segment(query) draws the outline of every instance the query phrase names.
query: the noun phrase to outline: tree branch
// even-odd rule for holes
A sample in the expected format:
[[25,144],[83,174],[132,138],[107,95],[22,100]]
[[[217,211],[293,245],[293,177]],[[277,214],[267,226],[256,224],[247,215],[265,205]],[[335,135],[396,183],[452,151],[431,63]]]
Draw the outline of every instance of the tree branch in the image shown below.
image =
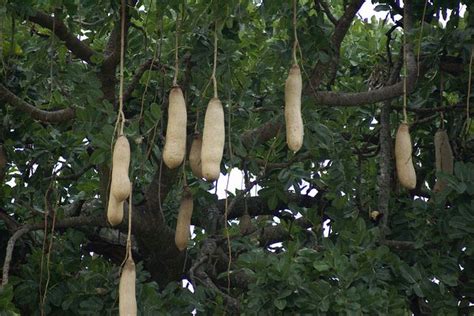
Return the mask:
[[242,143],[248,148],[251,148],[252,146],[264,143],[274,137],[283,126],[280,116],[279,118],[270,121],[252,130],[246,132],[242,134],[241,139]]
[[138,67],[131,81],[124,92],[123,97],[124,102],[128,101],[131,97],[132,92],[134,91],[144,73],[148,70],[160,70],[166,68],[170,68],[160,64],[152,58],[149,58],[142,64]]
[[[44,223],[37,223],[35,224],[27,224],[20,227],[10,238],[8,242],[6,251],[5,260],[3,266],[2,287],[7,285],[10,265],[15,244],[18,239],[25,234],[33,230],[44,229]],[[97,216],[93,217],[87,216],[78,217],[66,218],[60,221],[56,222],[55,227],[59,229],[61,228],[65,228],[83,226],[108,226],[104,216]]]
[[164,215],[161,210],[161,205],[165,199],[168,193],[171,189],[178,175],[180,168],[170,169],[165,165],[161,159],[152,180],[145,193],[145,197],[147,202],[148,208],[160,213],[160,218],[164,223]]
[[104,58],[99,75],[99,78],[102,84],[102,89],[105,99],[109,101],[110,103],[115,104],[116,68],[120,61],[121,24],[121,10],[126,10],[125,15],[125,28],[124,32],[125,44],[127,43],[128,31],[130,24],[129,6],[135,6],[137,0],[126,0],[127,4],[125,8],[120,7],[120,13],[116,23],[110,34],[104,53]]
[[319,4],[322,8],[323,11],[331,22],[332,23],[336,26],[338,22],[338,21],[332,13],[329,6],[327,2],[323,0],[318,0],[314,2],[316,3],[314,4]]
[[[402,95],[403,93],[403,83],[401,81],[392,85],[369,91],[353,93],[329,92],[314,92],[314,101],[319,105],[332,106],[343,106],[347,107],[352,106],[357,106],[375,103],[393,99]],[[412,93],[416,86],[416,62],[410,45],[407,54],[407,68],[408,72],[407,81],[407,93]]]
[[[334,32],[331,38],[332,51],[328,54],[333,56],[333,59],[330,64],[326,63],[318,62],[311,72],[309,83],[305,86],[304,93],[309,94],[313,89],[317,90],[325,72],[330,74],[335,73],[339,62],[340,50],[341,44],[349,29],[352,21],[365,0],[352,0],[350,4],[346,8],[345,12],[337,22]],[[331,72],[324,71],[329,67],[331,67]]]
[[0,101],[8,103],[22,111],[28,113],[32,118],[43,122],[56,123],[67,121],[73,119],[75,116],[75,110],[72,108],[60,109],[62,110],[49,111],[41,110],[19,98],[4,86],[5,85],[0,84]]
[[30,21],[48,29],[55,32],[54,33],[60,40],[64,41],[67,48],[76,56],[82,60],[92,64],[91,58],[96,52],[86,44],[71,33],[67,27],[64,22],[52,16],[40,11],[36,11],[35,13],[27,18]]
[[[275,214],[282,210],[288,209],[290,203],[293,203],[301,207],[309,208],[323,202],[323,200],[319,192],[315,197],[290,193],[287,196],[288,201],[286,202],[280,201],[274,209],[270,209],[267,204],[267,201],[258,196],[253,197],[249,197],[246,199],[249,216],[255,217],[253,216]],[[244,214],[245,206],[244,200],[243,199],[236,202],[228,215],[228,219],[232,219],[241,217]],[[223,214],[225,207],[225,199],[220,199],[217,204],[220,211]],[[235,200],[233,198],[230,203]]]

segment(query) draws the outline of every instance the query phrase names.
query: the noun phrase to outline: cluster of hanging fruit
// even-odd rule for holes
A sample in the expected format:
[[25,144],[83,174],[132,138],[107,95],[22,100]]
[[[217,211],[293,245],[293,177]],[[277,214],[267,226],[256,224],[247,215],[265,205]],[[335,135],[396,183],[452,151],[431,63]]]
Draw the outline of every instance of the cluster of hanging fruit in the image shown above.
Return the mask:
[[[131,250],[131,221],[132,203],[131,199],[132,185],[128,175],[130,162],[130,145],[123,131],[124,119],[121,102],[119,112],[119,120],[121,116],[121,128],[113,149],[111,184],[107,210],[108,221],[114,227],[123,221],[125,199],[129,198],[129,228],[127,242],[127,251],[122,270],[119,287],[119,305],[120,315],[137,315],[135,292],[136,272]],[[205,114],[203,134],[195,133],[189,154],[189,162],[193,175],[213,182],[219,178],[225,142],[225,127],[223,107],[217,93],[216,67],[217,59],[217,35],[215,30],[214,35],[214,62],[212,76],[214,88],[214,95],[209,102]],[[186,156],[187,122],[187,111],[183,92],[177,83],[178,71],[178,36],[176,36],[176,60],[175,75],[168,99],[168,117],[165,143],[162,158],[168,168],[175,169],[182,165]],[[286,130],[286,139],[288,148],[295,153],[303,146],[304,126],[301,113],[302,77],[296,56],[298,45],[296,29],[296,1],[293,1],[293,26],[294,32],[293,63],[285,83],[285,105],[284,109]],[[400,125],[396,134],[395,149],[396,170],[400,184],[407,189],[414,189],[416,185],[416,174],[412,159],[412,146],[406,114],[406,90],[404,96],[404,120]],[[193,196],[186,183],[183,188],[175,232],[175,245],[181,251],[185,250],[190,236],[190,228],[193,209]],[[446,130],[440,129],[435,136],[436,170],[451,174],[453,170],[453,156]],[[433,191],[441,191],[446,185],[444,180],[438,180]],[[121,92],[123,83],[123,66],[121,62]],[[249,213],[241,220],[250,221]],[[122,103],[122,94],[119,99]]]

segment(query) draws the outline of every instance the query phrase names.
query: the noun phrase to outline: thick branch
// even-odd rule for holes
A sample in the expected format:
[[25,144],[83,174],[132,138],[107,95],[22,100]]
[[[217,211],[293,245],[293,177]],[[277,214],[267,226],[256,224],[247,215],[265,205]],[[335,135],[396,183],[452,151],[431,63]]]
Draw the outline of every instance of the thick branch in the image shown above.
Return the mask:
[[129,6],[135,6],[137,0],[127,0],[127,5],[125,9],[121,7],[119,17],[110,34],[104,53],[104,60],[101,66],[101,70],[99,76],[99,78],[102,84],[102,89],[105,99],[109,101],[110,103],[115,104],[116,68],[120,61],[121,23],[121,10],[125,10],[125,28],[124,32],[125,44],[126,46],[128,31],[130,24]]
[[75,111],[73,108],[69,108],[53,111],[47,111],[39,109],[32,105],[26,102],[18,97],[5,87],[4,85],[0,84],[0,101],[8,103],[22,111],[27,113],[34,119],[44,122],[57,123],[66,121],[70,120],[75,117]]
[[334,32],[331,38],[332,52],[329,53],[334,57],[330,64],[326,63],[318,62],[312,71],[309,84],[305,88],[305,93],[308,94],[314,89],[317,90],[323,78],[322,74],[326,72],[327,67],[333,68],[328,73],[334,73],[337,68],[339,60],[340,50],[341,44],[349,29],[352,21],[365,0],[352,0],[350,4],[346,8],[345,12],[337,22]]
[[[259,242],[261,246],[266,247],[274,243],[283,241],[288,240],[291,236],[291,231],[288,230],[282,227],[282,225],[278,225],[274,226],[269,226],[265,227],[255,233],[259,233]],[[293,225],[297,226],[304,229],[308,228],[312,226],[311,222],[302,217],[297,219],[293,223]]]
[[[280,201],[274,209],[270,209],[267,204],[266,200],[259,196],[247,198],[247,206],[249,215],[253,217],[261,215],[277,214],[279,211],[283,210],[288,209],[290,203],[293,203],[301,207],[309,208],[314,206],[323,201],[318,195],[314,197],[289,193],[287,196],[288,201],[286,202]],[[228,219],[232,219],[241,217],[244,213],[245,207],[245,203],[244,199],[240,199],[234,206],[228,215]],[[218,207],[222,214],[223,214],[225,207],[225,199],[223,199],[218,201]]]
[[[356,106],[375,103],[393,99],[402,95],[403,93],[403,82],[399,82],[388,86],[365,92],[352,93],[330,92],[315,92],[314,99],[318,105],[335,106]],[[407,81],[407,93],[414,91],[416,84],[416,62],[411,48],[408,44],[407,55],[407,68],[408,72]]]
[[54,33],[60,40],[64,41],[67,48],[75,55],[79,58],[91,64],[91,57],[95,54],[94,50],[70,32],[64,22],[52,16],[40,11],[37,11],[32,15],[28,17],[28,20],[52,31],[54,31]]
[[246,132],[242,134],[241,139],[242,143],[247,147],[250,148],[254,145],[256,145],[264,143],[277,135],[278,131],[283,127],[283,122],[282,124],[281,118],[277,118],[266,123],[257,128]]

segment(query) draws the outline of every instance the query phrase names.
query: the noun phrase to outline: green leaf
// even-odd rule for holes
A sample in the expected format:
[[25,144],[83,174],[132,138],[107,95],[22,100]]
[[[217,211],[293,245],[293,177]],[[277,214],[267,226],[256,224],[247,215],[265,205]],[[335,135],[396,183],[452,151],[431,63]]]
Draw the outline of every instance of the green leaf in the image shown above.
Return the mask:
[[275,299],[274,301],[274,305],[280,310],[284,310],[286,306],[287,303],[286,300],[279,299]]
[[325,263],[321,262],[313,262],[313,267],[319,272],[324,272],[330,270],[330,266]]

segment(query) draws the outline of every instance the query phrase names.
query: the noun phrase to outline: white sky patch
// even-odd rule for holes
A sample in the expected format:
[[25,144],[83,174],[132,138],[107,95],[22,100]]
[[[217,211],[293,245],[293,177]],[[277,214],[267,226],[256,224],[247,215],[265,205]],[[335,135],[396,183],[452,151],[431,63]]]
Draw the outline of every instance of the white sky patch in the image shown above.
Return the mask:
[[323,236],[327,238],[328,236],[329,238],[330,228],[330,221],[328,218],[327,220],[323,222]]
[[374,11],[376,4],[372,4],[371,0],[367,0],[363,5],[359,11],[358,13],[361,17],[365,19],[369,19],[373,16],[374,16],[379,19],[384,19],[387,15],[388,11],[382,11],[378,12]]
[[[367,0],[363,5],[360,10],[359,9],[358,15],[364,19],[369,19],[369,20],[374,16],[378,19],[385,19],[385,18],[389,12],[387,11],[381,11],[377,12],[374,10],[378,3],[373,5],[371,0]],[[441,14],[440,17],[439,22],[444,26],[446,26],[448,20],[452,12],[452,10],[447,10],[447,16],[446,14],[447,19],[444,19]],[[464,17],[467,7],[466,5],[461,5],[460,8],[460,17]],[[401,3],[400,7],[403,7],[403,4]],[[400,18],[399,14],[398,17]]]
[[[234,168],[226,175],[221,174],[217,182],[217,194],[219,199],[223,199],[226,198],[226,187],[227,191],[235,195],[236,193],[236,189],[241,190],[243,187],[243,176],[242,171],[236,168]],[[214,193],[215,188],[209,191]]]
[[21,172],[20,172],[15,164],[12,164],[12,167],[9,168],[11,169],[7,171],[7,175],[13,176],[11,178],[11,179],[4,183],[7,185],[11,187],[12,188],[16,186],[16,177],[13,175],[21,175]]
[[[226,175],[220,174],[217,184],[217,194],[219,199],[225,199],[227,194],[226,193],[226,188],[227,186],[227,191],[235,195],[237,190],[243,190],[245,186],[244,181],[243,173],[239,168],[234,168]],[[262,188],[258,185],[255,185],[250,192],[250,196],[257,196],[257,192]],[[250,177],[250,182],[254,181],[256,177]],[[214,194],[215,188],[208,191]],[[228,187],[227,185],[227,181],[230,176]]]

